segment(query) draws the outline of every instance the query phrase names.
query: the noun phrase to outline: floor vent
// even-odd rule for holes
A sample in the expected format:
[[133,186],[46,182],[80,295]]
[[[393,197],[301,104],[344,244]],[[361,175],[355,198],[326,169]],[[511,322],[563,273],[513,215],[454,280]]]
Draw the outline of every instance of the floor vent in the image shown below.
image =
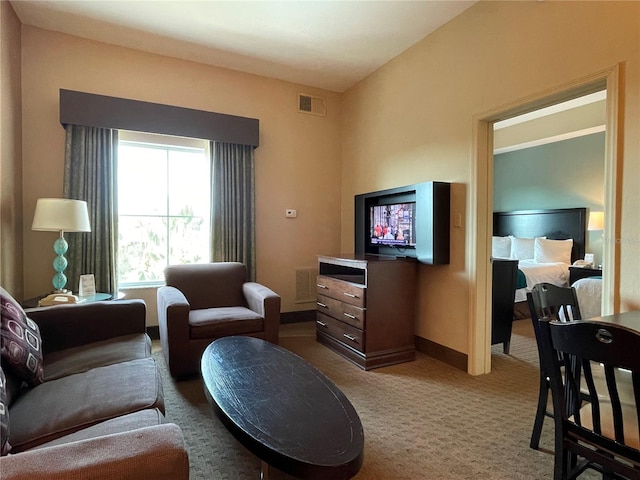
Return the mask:
[[318,270],[315,268],[300,268],[296,270],[296,290],[295,303],[303,303],[316,302],[316,278],[318,274]]
[[304,94],[300,93],[298,96],[298,112],[310,114],[320,116],[326,116],[326,102],[325,98],[321,97]]

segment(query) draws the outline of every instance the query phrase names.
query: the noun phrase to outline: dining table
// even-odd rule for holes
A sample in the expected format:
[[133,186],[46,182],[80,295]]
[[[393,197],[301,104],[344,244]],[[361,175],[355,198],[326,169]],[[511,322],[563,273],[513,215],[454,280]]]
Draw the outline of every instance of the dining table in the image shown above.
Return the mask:
[[633,310],[625,312],[584,319],[589,321],[610,323],[630,329],[640,333],[640,310]]

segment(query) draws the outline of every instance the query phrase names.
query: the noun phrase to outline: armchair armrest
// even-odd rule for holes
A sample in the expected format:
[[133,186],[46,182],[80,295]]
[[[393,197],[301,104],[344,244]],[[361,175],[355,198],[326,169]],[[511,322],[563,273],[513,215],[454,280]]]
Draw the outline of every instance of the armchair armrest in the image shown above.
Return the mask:
[[25,313],[38,324],[42,338],[43,352],[48,353],[120,336],[146,332],[146,305],[143,300],[117,300],[74,305],[66,305],[30,310]]
[[30,450],[0,458],[0,467],[3,480],[59,480],[87,478],[115,478],[122,480],[189,480],[189,462],[182,432],[177,425],[168,423],[60,445]]
[[277,345],[278,341],[280,319],[281,297],[273,291],[267,287],[255,282],[248,282],[243,284],[243,291],[247,304],[248,308],[258,313],[264,317],[265,339]]

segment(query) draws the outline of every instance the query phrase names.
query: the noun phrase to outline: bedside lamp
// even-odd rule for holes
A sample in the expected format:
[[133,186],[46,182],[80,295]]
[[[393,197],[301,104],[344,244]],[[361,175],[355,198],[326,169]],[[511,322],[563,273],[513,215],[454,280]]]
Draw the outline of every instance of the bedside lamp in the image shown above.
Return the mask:
[[52,281],[55,293],[66,293],[67,276],[63,273],[67,266],[67,260],[64,256],[69,246],[64,238],[64,232],[90,232],[91,230],[86,201],[56,198],[42,198],[37,201],[32,227],[33,231],[59,231],[59,238],[54,242],[53,249],[57,256],[53,259],[53,267],[55,271]]
[[[587,228],[588,231],[604,231],[604,212],[598,211],[591,211],[589,214],[589,218]],[[587,256],[590,256],[589,260],[592,264],[594,261],[594,254],[585,254],[585,260],[587,260]],[[602,268],[602,265],[599,265],[599,268]]]
[[604,230],[604,212],[590,212],[587,230],[592,231]]

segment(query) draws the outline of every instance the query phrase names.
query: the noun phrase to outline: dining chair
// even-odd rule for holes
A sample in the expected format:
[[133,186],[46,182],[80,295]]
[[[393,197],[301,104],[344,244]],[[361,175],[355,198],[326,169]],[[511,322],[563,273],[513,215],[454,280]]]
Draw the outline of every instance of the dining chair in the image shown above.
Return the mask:
[[538,403],[529,447],[538,450],[540,438],[545,417],[553,418],[553,414],[548,407],[548,403],[550,388],[548,375],[545,366],[542,361],[542,357],[539,320],[543,318],[563,320],[570,319],[578,320],[582,318],[575,289],[571,287],[561,287],[547,283],[541,283],[535,285],[527,296],[527,300],[535,334],[539,357],[540,370]]
[[[554,480],[576,479],[587,467],[599,471],[605,479],[640,479],[640,354],[640,331],[631,329],[608,322],[593,320],[564,322],[552,321],[544,317],[539,323],[543,358],[548,373],[554,408],[555,437]],[[581,392],[583,382],[588,390],[589,402],[584,402]],[[598,379],[596,372],[603,371],[604,381]]]

